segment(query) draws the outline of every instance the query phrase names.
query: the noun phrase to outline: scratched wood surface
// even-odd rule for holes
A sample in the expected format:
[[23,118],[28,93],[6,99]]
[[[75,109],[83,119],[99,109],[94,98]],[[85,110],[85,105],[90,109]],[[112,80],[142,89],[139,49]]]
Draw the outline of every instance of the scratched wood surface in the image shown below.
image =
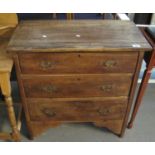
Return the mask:
[[[21,22],[17,28],[9,44],[8,53],[13,54],[16,68],[20,91],[28,128],[31,138],[38,135],[51,126],[56,126],[67,121],[90,122],[100,127],[105,127],[117,134],[123,136],[126,127],[132,104],[137,81],[144,52],[151,49],[151,47],[134,24],[128,21],[112,21],[90,20],[53,21],[46,21],[29,21]],[[100,112],[105,116],[101,120]],[[119,100],[123,97],[125,100]]]
[[21,70],[23,74],[37,74],[37,75],[41,73],[44,74],[69,74],[84,73],[82,74],[91,73],[101,73],[99,74],[106,73],[132,73],[135,69],[138,52],[125,52],[121,53],[123,52],[115,52],[115,56],[114,57],[113,53],[108,52],[100,53],[85,53],[81,52],[73,53],[56,53],[49,53],[43,52],[45,53],[33,53],[19,54],[19,58],[20,62]]
[[107,98],[109,97],[103,98],[99,98],[95,97],[97,98],[82,98],[58,99],[52,99],[48,98],[44,99],[27,99],[29,112],[30,112],[30,117],[32,121],[60,121],[64,121],[68,122],[72,121],[83,122],[102,121],[103,119],[106,120],[119,120],[123,118],[125,114],[125,112],[127,105],[127,97],[117,97]]
[[47,51],[51,52],[54,51],[60,52],[65,51],[69,52],[82,51],[98,51],[96,52],[109,50],[112,51],[118,51],[118,50],[122,51],[126,50],[134,51],[138,49],[141,50],[149,50],[151,47],[142,35],[138,28],[135,25],[135,24],[129,21],[122,21],[98,20],[100,21],[92,20],[79,20],[57,21],[46,20],[46,21],[40,20],[42,21],[24,21],[20,23],[15,32],[9,45],[8,50],[14,52],[12,51],[19,52],[25,52],[29,51],[33,52],[38,51],[42,52]]

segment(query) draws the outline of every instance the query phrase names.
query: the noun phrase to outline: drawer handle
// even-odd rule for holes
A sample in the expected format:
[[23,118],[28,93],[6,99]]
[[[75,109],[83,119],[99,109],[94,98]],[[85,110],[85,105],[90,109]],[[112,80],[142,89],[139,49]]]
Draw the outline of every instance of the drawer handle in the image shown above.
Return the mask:
[[42,110],[43,113],[49,117],[53,117],[57,115],[56,114],[53,110],[52,112],[52,109],[48,109],[46,108]]
[[98,112],[100,115],[105,116],[111,113],[112,112],[111,109],[99,109]]
[[117,64],[118,63],[114,60],[109,60],[105,62],[104,61],[104,66],[110,68],[115,67]]
[[113,87],[114,86],[110,84],[108,85],[103,85],[101,86],[101,90],[105,91],[103,92],[108,92],[112,91]]
[[45,86],[41,87],[41,91],[47,92],[48,93],[52,93],[58,90],[57,89],[56,87],[52,85],[47,85],[49,86]]
[[55,63],[53,63],[49,61],[42,61],[40,64],[41,68],[44,70],[50,69],[53,65]]

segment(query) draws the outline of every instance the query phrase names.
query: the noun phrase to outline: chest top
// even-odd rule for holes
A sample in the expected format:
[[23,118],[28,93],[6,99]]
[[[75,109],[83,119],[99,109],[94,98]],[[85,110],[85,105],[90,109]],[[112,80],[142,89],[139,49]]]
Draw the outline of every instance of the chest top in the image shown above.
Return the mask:
[[134,23],[128,21],[112,20],[64,20],[54,20],[56,21],[48,20],[40,20],[38,21],[26,21],[20,22],[13,35],[8,47],[8,52],[24,52],[28,51],[35,52],[61,52],[65,51],[70,52],[81,51],[85,52],[91,51],[93,52],[98,51],[102,52],[107,51],[133,51],[135,50],[144,51],[152,49],[148,43]]

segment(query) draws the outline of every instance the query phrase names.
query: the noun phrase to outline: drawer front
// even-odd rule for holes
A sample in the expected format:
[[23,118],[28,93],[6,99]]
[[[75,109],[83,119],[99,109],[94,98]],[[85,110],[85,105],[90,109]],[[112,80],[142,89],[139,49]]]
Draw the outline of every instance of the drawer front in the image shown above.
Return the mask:
[[101,75],[94,74],[92,75],[73,75],[75,76],[69,75],[65,75],[59,76],[61,75],[49,76],[26,76],[26,78],[23,78],[23,83],[26,97],[31,97],[38,98],[36,97],[45,98],[49,98],[47,97],[56,98],[61,98],[82,97],[92,97],[113,96],[128,96],[129,91],[131,83],[131,74],[127,74],[119,75],[120,74],[115,75],[111,74],[107,75],[99,74]]
[[30,113],[30,119],[33,121],[55,120],[56,121],[84,121],[88,122],[91,121],[106,120],[121,119],[124,117],[126,110],[127,103],[127,99],[125,98],[118,98],[108,99],[102,98],[94,99],[90,98],[92,99],[65,99],[57,99],[53,100],[49,99],[29,99],[27,100],[29,113]]
[[19,54],[20,65],[22,73],[27,74],[51,74],[80,73],[118,73],[116,72],[125,73],[131,73],[133,72],[136,65],[137,58],[138,54],[137,52],[120,53],[116,52],[117,53],[112,53],[108,52],[110,53],[39,53],[35,54],[31,53],[27,54]]

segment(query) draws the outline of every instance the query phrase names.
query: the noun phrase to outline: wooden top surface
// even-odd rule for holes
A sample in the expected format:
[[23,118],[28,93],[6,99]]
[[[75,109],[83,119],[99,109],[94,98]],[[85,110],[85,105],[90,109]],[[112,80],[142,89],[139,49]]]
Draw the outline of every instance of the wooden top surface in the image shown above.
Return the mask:
[[8,49],[9,52],[24,52],[28,51],[35,52],[59,52],[68,51],[72,52],[77,51],[110,51],[133,51],[138,49],[142,51],[151,50],[151,47],[143,36],[139,30],[135,25],[135,24],[129,21],[111,20],[40,20],[38,21],[25,21],[21,22],[15,31],[13,36],[9,44]]

